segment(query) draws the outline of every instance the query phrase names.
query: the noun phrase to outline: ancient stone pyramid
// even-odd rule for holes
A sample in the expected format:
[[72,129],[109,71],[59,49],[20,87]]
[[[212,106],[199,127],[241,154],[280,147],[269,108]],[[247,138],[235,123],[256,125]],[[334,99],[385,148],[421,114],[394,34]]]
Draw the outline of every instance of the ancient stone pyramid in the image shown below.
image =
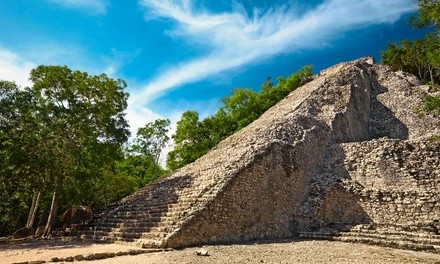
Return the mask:
[[106,241],[134,243],[144,247],[177,247],[200,244],[232,242],[262,239],[301,237],[334,237],[344,231],[361,229],[381,234],[392,231],[428,235],[437,251],[440,245],[439,227],[440,213],[440,144],[428,142],[431,136],[440,134],[439,118],[429,114],[419,114],[423,96],[432,92],[428,86],[422,86],[414,76],[400,72],[393,72],[387,66],[373,64],[372,58],[364,58],[352,62],[342,63],[323,71],[311,81],[289,95],[246,128],[226,139],[199,160],[152,183],[108,208],[87,237]]

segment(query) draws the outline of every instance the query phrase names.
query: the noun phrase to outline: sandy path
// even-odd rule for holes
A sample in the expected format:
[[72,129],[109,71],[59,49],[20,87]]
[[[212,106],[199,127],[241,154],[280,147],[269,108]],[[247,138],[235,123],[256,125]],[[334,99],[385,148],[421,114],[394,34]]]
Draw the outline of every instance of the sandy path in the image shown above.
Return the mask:
[[179,251],[155,253],[133,256],[127,256],[104,260],[96,261],[96,263],[101,263],[118,264],[123,263],[132,264],[143,263],[147,264],[154,263],[247,263],[345,263],[370,263],[374,264],[385,263],[440,263],[440,255],[431,254],[384,248],[360,244],[351,244],[339,242],[319,241],[298,241],[290,242],[269,244],[251,245],[205,246],[211,256],[204,257],[196,255],[197,248],[189,248]]
[[45,241],[42,240],[38,241],[32,241],[16,244],[0,244],[0,263],[10,263],[28,261],[35,261],[42,260],[46,261],[50,260],[54,257],[63,258],[79,255],[86,255],[94,253],[105,253],[112,252],[114,253],[122,251],[139,250],[139,248],[134,246],[128,246],[113,244],[97,244],[84,242],[55,240],[56,241]]
[[[142,254],[133,256],[128,255],[93,261],[84,261],[81,263],[99,263],[120,264],[125,263],[129,264],[142,263],[248,263],[375,263],[440,263],[440,255],[387,248],[358,244],[352,244],[339,242],[307,240],[309,241],[291,241],[257,244],[206,246],[210,256],[196,256],[197,248],[189,248],[174,251]],[[66,242],[60,241],[54,242],[44,241],[46,242],[0,245],[0,263],[12,263],[17,262],[43,260],[47,261],[55,257],[63,258],[80,254],[86,255],[91,253],[120,252],[134,250],[139,250],[139,248],[112,244],[95,244],[76,242]]]

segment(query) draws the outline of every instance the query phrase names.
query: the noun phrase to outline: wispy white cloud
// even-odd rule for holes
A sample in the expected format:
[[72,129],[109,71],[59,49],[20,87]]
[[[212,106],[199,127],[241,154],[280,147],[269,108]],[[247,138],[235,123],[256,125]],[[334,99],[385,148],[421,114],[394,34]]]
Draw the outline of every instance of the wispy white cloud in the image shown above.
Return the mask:
[[24,87],[33,85],[32,83],[28,78],[31,69],[37,66],[33,62],[25,60],[18,55],[9,50],[0,47],[0,79],[14,82],[18,85]]
[[169,19],[174,22],[174,27],[168,32],[171,37],[181,38],[193,45],[200,45],[209,50],[205,55],[164,70],[159,75],[144,86],[141,95],[137,98],[145,104],[163,95],[166,91],[186,84],[204,79],[215,74],[253,63],[284,53],[290,53],[303,49],[315,49],[321,47],[333,39],[348,31],[367,27],[373,25],[396,22],[403,14],[416,10],[417,7],[413,0],[360,0],[356,1],[336,0],[327,0],[315,8],[301,15],[288,5],[281,6],[266,10],[255,9],[250,16],[241,5],[235,4],[231,12],[215,13],[196,7],[193,0],[140,0],[140,4],[145,8],[145,19]]
[[112,48],[109,54],[105,56],[102,57],[102,61],[107,65],[103,72],[107,74],[108,75],[114,77],[114,75],[118,73],[122,67],[128,64],[129,63],[139,55],[141,50],[140,49],[136,49],[131,51],[123,51]]
[[91,14],[97,15],[100,14],[107,14],[108,2],[107,0],[45,0],[48,2],[56,4],[65,8],[74,9],[78,9],[83,10]]

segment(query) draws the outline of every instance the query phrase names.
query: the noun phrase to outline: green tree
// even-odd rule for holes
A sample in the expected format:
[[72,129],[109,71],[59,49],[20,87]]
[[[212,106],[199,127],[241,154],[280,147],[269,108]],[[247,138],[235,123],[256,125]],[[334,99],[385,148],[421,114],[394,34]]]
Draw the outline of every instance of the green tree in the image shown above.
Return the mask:
[[[28,184],[53,189],[51,207],[44,235],[49,235],[55,222],[58,203],[66,181],[79,183],[83,180],[90,179],[98,175],[97,171],[106,165],[120,158],[118,149],[125,143],[129,134],[123,112],[126,108],[126,102],[128,94],[123,91],[126,86],[125,81],[109,79],[105,74],[94,76],[90,76],[86,73],[58,66],[39,66],[31,71],[30,78],[34,83],[33,87],[20,89],[10,83],[2,82],[1,105],[10,104],[1,113],[2,139],[1,152],[6,156],[1,165],[10,169],[1,170],[2,178],[15,179],[20,178],[29,179]],[[18,183],[25,190],[30,186]]]
[[433,27],[437,29],[437,31],[440,27],[440,1],[438,0],[417,0],[417,2],[420,8],[417,17],[412,17],[410,21],[410,23],[416,27],[416,28]]
[[258,94],[254,91],[250,89],[235,89],[230,97],[227,97],[220,100],[225,104],[221,107],[221,111],[225,112],[232,120],[236,125],[236,130],[240,130],[252,122],[260,116],[264,111],[261,104],[259,100]]
[[430,83],[434,85],[436,84],[440,84],[440,36],[436,36],[428,33],[424,40],[424,56],[423,58],[426,62],[426,67],[429,74],[425,79],[429,79]]
[[136,138],[134,139],[134,143],[131,148],[131,152],[134,152],[142,154],[146,156],[152,156],[155,163],[159,165],[160,156],[162,151],[167,145],[169,139],[168,133],[170,129],[170,120],[158,119],[153,122],[147,123],[145,126],[138,129]]
[[67,177],[63,186],[63,194],[60,201],[60,204],[66,206],[62,208],[66,210],[68,206],[73,204],[86,205],[90,206],[94,211],[98,210],[98,211],[107,205],[116,201],[136,191],[143,186],[140,179],[131,171],[127,172],[120,164],[122,164],[127,160],[121,158],[121,160],[110,163],[96,170],[94,177]]
[[52,204],[45,230],[45,235],[49,235],[56,218],[58,199],[63,187],[63,182],[69,177],[81,179],[94,176],[94,172],[106,164],[118,158],[115,154],[120,146],[126,142],[129,133],[127,129],[128,126],[123,112],[126,108],[128,94],[123,91],[126,86],[125,81],[109,79],[105,74],[90,77],[86,72],[72,71],[66,67],[52,66],[40,66],[31,71],[31,79],[34,84],[32,88],[39,108],[38,114],[43,114],[44,125],[49,132],[45,139],[51,162],[47,165],[51,179],[54,185]]
[[404,63],[404,56],[405,52],[402,47],[393,43],[390,44],[388,44],[388,46],[386,50],[382,51],[381,55],[381,59],[382,63],[390,66],[395,70],[403,71]]
[[168,153],[167,163],[167,167],[171,170],[179,168],[194,161],[205,154],[211,148],[212,144],[210,132],[204,124],[205,123],[199,121],[199,114],[195,111],[187,111],[182,114],[182,118],[177,123],[176,133],[172,137],[174,141],[174,149]]
[[263,112],[270,108],[284,98],[291,92],[299,87],[303,84],[308,81],[309,77],[313,75],[311,65],[306,65],[297,71],[286,78],[282,77],[278,77],[277,80],[278,81],[277,85],[273,85],[270,81],[269,77],[263,84],[261,90],[259,94],[259,99],[261,103]]
[[433,28],[434,32],[428,32],[424,38],[412,41],[406,40],[401,41],[399,44],[389,44],[387,49],[383,51],[381,55],[382,63],[386,64],[392,67],[393,69],[406,71],[417,75],[422,81],[437,85],[440,81],[440,33],[440,0],[416,0],[420,7],[418,14],[418,16],[411,18],[409,22],[417,29],[427,27]]
[[438,51],[437,51],[439,43],[433,35],[429,35],[423,39],[411,41],[405,40],[401,41],[400,45],[392,44],[389,45],[387,50],[383,51],[381,56],[382,60],[382,63],[389,65],[395,70],[400,70],[412,73],[421,79],[421,81],[435,83],[438,76],[439,71],[436,60],[438,56]]
[[202,122],[203,128],[210,132],[206,134],[210,143],[205,146],[210,149],[216,145],[224,139],[233,134],[237,130],[238,126],[237,122],[232,117],[232,116],[227,113],[225,109],[221,108],[216,112],[218,113],[206,118]]
[[131,190],[128,194],[135,191],[140,188],[155,180],[167,172],[158,164],[156,163],[151,156],[137,155],[128,155],[123,160],[116,163],[116,173],[120,179],[129,179],[129,181],[133,183]]
[[[23,226],[23,215],[27,208],[27,202],[34,191],[34,197],[38,196],[40,187],[44,184],[44,179],[45,175],[41,173],[47,158],[41,137],[43,130],[39,119],[34,110],[36,109],[35,98],[32,92],[29,88],[25,88],[21,89],[13,83],[5,81],[0,81],[0,180],[1,184],[0,199],[0,220],[1,224],[0,233]],[[31,210],[26,225],[32,225],[36,211]],[[39,207],[36,199],[34,208]]]
[[116,173],[122,178],[133,179],[137,183],[135,190],[144,186],[154,180],[165,174],[166,172],[159,164],[161,154],[168,143],[169,139],[168,133],[170,129],[170,121],[167,119],[158,119],[153,122],[149,122],[145,126],[138,129],[136,137],[126,151],[125,158],[116,164]]

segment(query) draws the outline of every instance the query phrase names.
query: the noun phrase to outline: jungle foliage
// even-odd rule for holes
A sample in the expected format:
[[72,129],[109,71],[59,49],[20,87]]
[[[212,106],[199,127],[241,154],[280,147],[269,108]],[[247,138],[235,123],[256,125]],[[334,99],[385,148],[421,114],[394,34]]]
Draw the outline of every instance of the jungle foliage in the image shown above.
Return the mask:
[[166,135],[169,128],[169,120],[160,120],[140,128],[136,137],[131,144],[126,144],[129,134],[124,112],[127,106],[128,93],[124,92],[126,85],[124,81],[111,79],[104,74],[92,76],[84,72],[70,70],[65,66],[39,66],[29,73],[34,86],[21,88],[10,82],[0,80],[0,235],[9,234],[22,226],[45,226],[45,235],[49,236],[58,219],[57,214],[72,205],[87,205],[96,210],[133,192],[163,174],[164,170],[158,165],[159,151],[168,139]]

